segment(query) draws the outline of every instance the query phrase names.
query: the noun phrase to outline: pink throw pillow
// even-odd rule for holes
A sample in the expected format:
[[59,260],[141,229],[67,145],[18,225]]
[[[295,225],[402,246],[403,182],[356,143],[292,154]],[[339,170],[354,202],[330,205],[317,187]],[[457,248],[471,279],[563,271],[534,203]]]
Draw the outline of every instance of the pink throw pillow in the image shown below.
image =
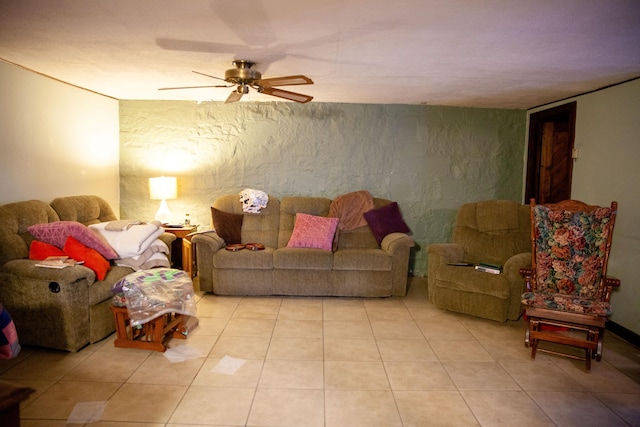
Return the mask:
[[58,221],[56,222],[37,224],[28,227],[28,230],[36,239],[63,249],[68,237],[73,237],[78,241],[86,246],[95,250],[108,260],[119,258],[114,249],[93,231],[83,224],[75,221]]
[[332,243],[339,220],[338,218],[317,216],[301,213],[297,213],[294,228],[290,239],[286,247],[305,248],[315,248],[330,251],[332,250]]

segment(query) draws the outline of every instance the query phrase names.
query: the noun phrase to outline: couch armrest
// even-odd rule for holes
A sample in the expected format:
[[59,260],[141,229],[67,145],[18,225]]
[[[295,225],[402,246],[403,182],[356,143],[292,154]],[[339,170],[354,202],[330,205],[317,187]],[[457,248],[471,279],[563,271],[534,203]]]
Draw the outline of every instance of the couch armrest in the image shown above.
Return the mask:
[[[510,282],[514,282],[520,280],[524,280],[520,272],[520,269],[525,268],[531,268],[531,253],[529,252],[514,255],[507,260],[504,264],[503,268],[503,272],[507,277]],[[520,293],[524,292],[524,287],[522,291]]]
[[199,281],[199,290],[206,292],[213,292],[213,258],[214,254],[227,245],[224,241],[216,232],[212,231],[210,232],[194,234],[191,240],[195,246]]
[[391,275],[392,289],[391,294],[395,296],[402,296],[406,295],[409,269],[409,260],[411,247],[415,246],[414,240],[405,233],[391,233],[384,237],[381,243],[381,249],[386,252],[391,256],[392,268]]
[[90,284],[94,283],[96,279],[95,273],[90,269],[81,265],[67,267],[62,269],[58,269],[41,267],[37,267],[35,261],[24,259],[10,261],[0,268],[0,272],[22,278],[28,280],[40,280],[54,282],[61,284],[74,283],[80,280],[85,280]]
[[427,271],[428,291],[429,300],[433,302],[434,292],[436,285],[436,271],[449,263],[460,262],[464,261],[464,250],[462,245],[454,243],[438,243],[436,244],[431,244],[427,247],[428,261]]
[[207,248],[213,253],[214,253],[226,246],[225,241],[214,231],[209,231],[211,232],[193,234],[191,241],[199,245],[203,245]]
[[384,237],[381,243],[381,249],[391,254],[398,250],[402,247],[411,247],[415,246],[414,240],[405,233],[391,233]]
[[522,312],[521,303],[520,303],[522,294],[525,292],[525,280],[520,272],[522,268],[526,268],[531,266],[531,252],[527,252],[514,255],[505,262],[503,268],[503,273],[506,277],[509,283],[510,289],[510,295],[508,319],[514,320],[518,318]]
[[172,233],[164,232],[163,234],[158,237],[162,241],[171,249],[172,245],[172,242],[176,240],[177,236],[176,235]]

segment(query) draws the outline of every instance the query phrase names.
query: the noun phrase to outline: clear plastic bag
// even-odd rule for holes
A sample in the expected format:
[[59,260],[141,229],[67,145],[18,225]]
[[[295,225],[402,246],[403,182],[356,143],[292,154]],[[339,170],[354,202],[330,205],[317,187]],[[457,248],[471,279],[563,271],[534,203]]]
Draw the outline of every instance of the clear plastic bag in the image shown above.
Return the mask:
[[138,326],[167,313],[177,313],[192,316],[196,316],[196,304],[192,281],[189,274],[181,270],[164,268],[157,268],[135,272],[117,282],[113,289],[116,292],[122,291],[125,296],[131,326]]

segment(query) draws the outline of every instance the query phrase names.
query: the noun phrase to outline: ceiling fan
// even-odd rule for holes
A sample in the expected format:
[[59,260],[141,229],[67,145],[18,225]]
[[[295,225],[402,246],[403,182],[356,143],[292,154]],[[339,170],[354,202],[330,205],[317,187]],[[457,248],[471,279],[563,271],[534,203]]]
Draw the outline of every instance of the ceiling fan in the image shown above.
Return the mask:
[[237,68],[232,68],[225,71],[225,77],[222,78],[196,71],[193,72],[204,76],[224,81],[228,83],[227,85],[193,86],[160,88],[159,90],[191,89],[196,88],[225,87],[236,87],[227,98],[225,103],[237,102],[241,99],[243,95],[248,93],[250,87],[261,93],[282,98],[301,103],[306,103],[312,100],[312,96],[289,91],[277,88],[276,86],[283,86],[313,84],[311,79],[303,75],[297,75],[269,78],[263,79],[261,73],[251,68],[256,64],[247,60],[235,60],[231,63]]

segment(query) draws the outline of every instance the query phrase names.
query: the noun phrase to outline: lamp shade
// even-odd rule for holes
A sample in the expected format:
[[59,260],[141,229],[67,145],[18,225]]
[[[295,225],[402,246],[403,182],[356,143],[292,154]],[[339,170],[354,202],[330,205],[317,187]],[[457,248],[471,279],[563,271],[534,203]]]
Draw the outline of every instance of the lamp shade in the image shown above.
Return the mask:
[[149,178],[149,187],[150,195],[151,199],[156,200],[177,199],[177,181],[176,177],[166,177],[162,176],[162,177]]

